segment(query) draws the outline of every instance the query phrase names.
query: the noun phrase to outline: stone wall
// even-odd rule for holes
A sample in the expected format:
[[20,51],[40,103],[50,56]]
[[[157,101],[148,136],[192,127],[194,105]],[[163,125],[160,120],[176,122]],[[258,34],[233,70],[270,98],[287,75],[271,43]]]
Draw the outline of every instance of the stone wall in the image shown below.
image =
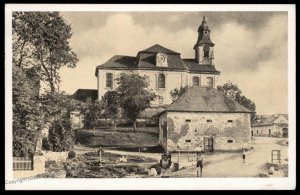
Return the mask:
[[[164,143],[164,140],[168,141],[166,149],[170,151],[179,150],[187,150],[204,149],[204,139],[205,137],[213,139],[213,146],[214,150],[241,150],[242,148],[246,148],[250,149],[251,145],[251,135],[250,114],[244,113],[195,113],[173,112],[169,112],[160,116],[160,123],[167,120],[167,135],[165,138],[160,132],[160,143]],[[161,126],[160,129],[162,131]]]
[[46,161],[59,161],[66,162],[67,156],[68,156],[68,152],[61,152],[43,151],[44,155]]

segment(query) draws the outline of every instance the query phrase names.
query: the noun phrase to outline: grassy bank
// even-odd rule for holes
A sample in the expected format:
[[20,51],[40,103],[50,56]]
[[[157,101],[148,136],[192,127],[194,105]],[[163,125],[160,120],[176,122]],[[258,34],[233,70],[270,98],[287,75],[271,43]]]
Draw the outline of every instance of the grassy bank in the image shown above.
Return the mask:
[[154,146],[158,145],[158,133],[148,132],[120,132],[102,131],[98,131],[94,134],[92,130],[77,130],[75,135],[76,139],[75,143],[91,147],[97,147],[101,146],[112,147],[145,147]]

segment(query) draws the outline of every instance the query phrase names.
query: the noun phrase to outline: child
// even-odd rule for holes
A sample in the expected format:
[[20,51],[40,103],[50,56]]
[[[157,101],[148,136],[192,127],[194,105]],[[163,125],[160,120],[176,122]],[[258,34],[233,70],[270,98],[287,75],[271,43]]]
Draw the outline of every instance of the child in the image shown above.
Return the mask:
[[245,163],[246,154],[246,150],[244,148],[243,150],[242,156],[243,160],[243,163]]
[[197,177],[202,177],[203,162],[203,157],[201,156],[201,152],[198,152],[197,155],[197,162],[196,166],[197,170]]

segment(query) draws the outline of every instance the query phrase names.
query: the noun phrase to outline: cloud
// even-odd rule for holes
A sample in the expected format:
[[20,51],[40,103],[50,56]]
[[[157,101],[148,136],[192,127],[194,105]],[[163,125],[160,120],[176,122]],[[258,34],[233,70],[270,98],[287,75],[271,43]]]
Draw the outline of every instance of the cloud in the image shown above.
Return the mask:
[[[97,88],[97,81],[94,75],[96,66],[103,63],[115,55],[125,55],[136,56],[137,52],[147,48],[157,43],[180,53],[182,58],[190,58],[194,57],[193,47],[197,39],[197,28],[200,23],[199,18],[191,18],[189,14],[177,14],[172,13],[169,18],[164,14],[156,15],[152,13],[155,20],[150,15],[144,14],[118,13],[109,13],[103,17],[99,14],[95,17],[89,14],[86,17],[93,21],[89,21],[90,26],[83,24],[85,15],[73,17],[69,15],[65,19],[74,26],[74,34],[70,43],[72,48],[78,55],[80,61],[75,69],[65,68],[61,70],[62,80],[61,89],[71,93],[75,92],[79,88]],[[215,49],[215,60],[216,68],[222,72],[219,78],[219,85],[229,80],[238,84],[245,95],[256,103],[258,113],[269,114],[280,112],[287,112],[287,14],[274,14],[271,16],[264,18],[260,24],[252,28],[253,20],[248,19],[246,24],[241,22],[232,15],[229,17],[222,17],[222,22],[219,21],[217,28],[213,23],[217,18],[211,18],[211,24],[212,41],[216,44]],[[97,17],[101,18],[101,24],[97,25]],[[165,26],[167,19],[171,20],[167,27]],[[198,26],[190,26],[192,20]],[[160,25],[160,15],[163,22]],[[143,24],[143,18],[147,18]],[[185,25],[186,21],[191,21]],[[248,13],[247,17],[251,17]]]

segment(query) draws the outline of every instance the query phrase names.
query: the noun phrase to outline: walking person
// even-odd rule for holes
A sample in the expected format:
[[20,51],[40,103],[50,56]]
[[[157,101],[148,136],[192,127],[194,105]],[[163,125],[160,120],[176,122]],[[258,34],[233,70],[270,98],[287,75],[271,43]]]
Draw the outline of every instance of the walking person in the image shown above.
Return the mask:
[[243,149],[242,157],[243,159],[243,163],[245,163],[246,155],[246,151],[247,150]]
[[197,177],[202,177],[203,162],[203,158],[201,154],[201,152],[197,152],[197,162],[196,166],[197,170]]

